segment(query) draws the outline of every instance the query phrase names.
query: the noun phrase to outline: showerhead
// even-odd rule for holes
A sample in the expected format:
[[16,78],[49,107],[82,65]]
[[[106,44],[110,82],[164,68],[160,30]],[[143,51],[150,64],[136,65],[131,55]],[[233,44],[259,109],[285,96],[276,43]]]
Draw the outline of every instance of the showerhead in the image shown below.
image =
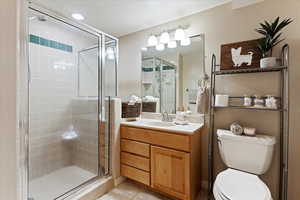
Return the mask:
[[36,20],[43,22],[47,21],[47,20],[46,16],[42,15],[37,15],[39,16],[35,15],[34,16],[30,16],[29,19],[30,21],[38,19]]
[[47,21],[47,19],[44,15],[40,15],[36,18],[40,21],[43,22]]
[[206,81],[209,80],[209,75],[205,73],[201,78],[203,78],[201,79]]

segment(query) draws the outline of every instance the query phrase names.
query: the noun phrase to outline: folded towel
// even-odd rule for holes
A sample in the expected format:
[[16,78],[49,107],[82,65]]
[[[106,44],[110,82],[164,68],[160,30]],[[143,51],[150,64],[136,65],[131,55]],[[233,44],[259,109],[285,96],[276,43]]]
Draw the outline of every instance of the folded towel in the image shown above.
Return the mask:
[[152,96],[147,96],[143,97],[143,102],[158,102],[159,100],[159,98],[156,98]]
[[200,113],[205,114],[208,112],[209,102],[209,92],[207,88],[199,87],[198,89],[196,101],[196,113]]
[[134,105],[136,103],[141,103],[141,99],[137,96],[136,95],[132,95],[130,98],[128,105]]

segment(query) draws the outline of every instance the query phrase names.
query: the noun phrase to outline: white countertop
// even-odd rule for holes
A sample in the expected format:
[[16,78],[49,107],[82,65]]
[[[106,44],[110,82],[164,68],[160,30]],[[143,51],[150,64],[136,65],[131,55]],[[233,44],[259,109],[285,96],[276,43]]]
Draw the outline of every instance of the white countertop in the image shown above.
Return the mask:
[[141,128],[157,130],[170,132],[179,133],[189,134],[193,134],[197,131],[203,127],[203,123],[190,123],[186,125],[181,125],[165,126],[161,126],[157,125],[149,124],[149,122],[157,122],[161,123],[162,122],[161,120],[149,119],[139,119],[136,121],[131,121],[129,122],[125,121],[121,122],[121,125],[123,125]]

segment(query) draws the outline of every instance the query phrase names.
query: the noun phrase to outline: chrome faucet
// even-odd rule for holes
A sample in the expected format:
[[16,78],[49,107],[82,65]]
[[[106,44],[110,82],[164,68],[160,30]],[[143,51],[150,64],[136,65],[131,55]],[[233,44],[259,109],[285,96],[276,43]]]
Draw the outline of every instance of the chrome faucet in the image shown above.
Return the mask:
[[168,111],[167,113],[166,111],[162,113],[162,121],[165,122],[172,122],[172,118],[169,116]]

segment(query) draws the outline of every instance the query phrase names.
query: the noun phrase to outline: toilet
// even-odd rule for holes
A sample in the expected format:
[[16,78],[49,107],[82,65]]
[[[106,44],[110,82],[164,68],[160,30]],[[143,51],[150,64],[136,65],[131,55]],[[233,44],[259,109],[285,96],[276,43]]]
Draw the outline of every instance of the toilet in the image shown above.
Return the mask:
[[217,134],[219,151],[222,159],[228,168],[217,175],[213,188],[213,192],[215,200],[272,200],[272,196],[268,187],[258,176],[266,173],[269,168],[272,161],[275,143],[276,143],[275,137],[260,135],[253,137],[235,135],[226,130],[218,130]]

